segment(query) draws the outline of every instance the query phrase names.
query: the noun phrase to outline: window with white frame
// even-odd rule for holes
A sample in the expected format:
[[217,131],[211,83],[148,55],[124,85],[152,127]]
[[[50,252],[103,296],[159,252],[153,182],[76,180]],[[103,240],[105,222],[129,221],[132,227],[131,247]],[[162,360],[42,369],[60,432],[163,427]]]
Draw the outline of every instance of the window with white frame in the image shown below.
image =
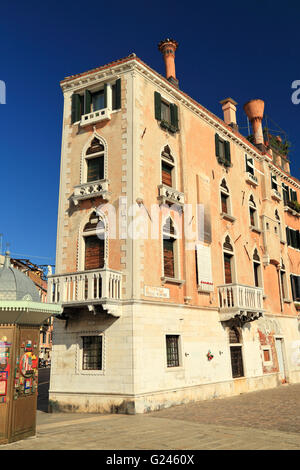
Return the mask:
[[178,278],[178,245],[177,232],[173,221],[171,217],[168,217],[163,227],[163,267],[164,277],[169,278]]
[[230,196],[229,190],[225,179],[223,179],[220,186],[220,190],[221,208],[221,213],[224,214],[231,215],[231,211]]
[[175,159],[171,154],[170,146],[166,145],[163,150],[161,154],[161,183],[167,186],[171,187],[175,189],[176,187],[175,163]]
[[84,170],[85,176],[85,182],[93,182],[105,179],[104,178],[105,160],[105,150],[104,145],[100,142],[98,138],[95,137],[92,141],[90,146],[87,150],[85,154],[85,172]]
[[90,217],[88,222],[85,226],[83,231],[84,247],[84,270],[89,270],[100,269],[104,267],[105,263],[105,225],[103,219],[96,214],[96,212],[93,212]]
[[245,154],[245,162],[246,172],[251,174],[253,177],[255,172],[254,166],[254,162],[253,158],[247,156],[249,155]]
[[252,195],[251,195],[249,199],[249,210],[250,224],[251,228],[255,228],[258,229],[258,218],[256,204]]
[[258,250],[255,248],[253,255],[253,265],[254,279],[254,283],[255,287],[263,287],[262,278],[262,273],[260,257],[259,258]]
[[278,185],[276,175],[275,175],[271,173],[271,188],[277,191],[278,191]]
[[232,244],[229,236],[227,236],[223,245],[223,254],[224,268],[224,272],[225,284],[231,284],[235,282],[235,274],[234,257],[234,253]]
[[272,356],[271,347],[269,346],[264,346],[266,345],[262,346],[263,362],[264,365],[270,365],[274,362],[272,360]]
[[71,117],[72,124],[81,120],[81,116],[100,110],[107,108],[111,110],[116,110],[121,108],[121,79],[117,79],[114,83],[106,83],[92,89],[85,89],[84,91],[72,94]]
[[285,266],[282,259],[281,258],[280,271],[280,281],[281,287],[282,297],[284,300],[288,299],[289,295],[288,294],[288,287],[286,271]]
[[243,377],[244,375],[243,359],[242,352],[242,336],[241,331],[238,327],[234,326],[229,329],[229,343],[231,359],[232,376],[235,378]]

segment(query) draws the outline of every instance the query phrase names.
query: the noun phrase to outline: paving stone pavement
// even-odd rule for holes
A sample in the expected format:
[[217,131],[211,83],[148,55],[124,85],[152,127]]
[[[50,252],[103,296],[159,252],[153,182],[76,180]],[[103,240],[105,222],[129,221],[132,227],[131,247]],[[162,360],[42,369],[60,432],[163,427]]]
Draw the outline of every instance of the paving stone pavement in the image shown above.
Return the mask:
[[51,414],[38,410],[37,415],[37,433],[35,437],[14,443],[2,446],[0,450],[146,450],[300,450],[300,384],[284,386],[270,390],[249,393],[234,397],[209,400],[170,408],[142,415],[135,415],[57,414]]

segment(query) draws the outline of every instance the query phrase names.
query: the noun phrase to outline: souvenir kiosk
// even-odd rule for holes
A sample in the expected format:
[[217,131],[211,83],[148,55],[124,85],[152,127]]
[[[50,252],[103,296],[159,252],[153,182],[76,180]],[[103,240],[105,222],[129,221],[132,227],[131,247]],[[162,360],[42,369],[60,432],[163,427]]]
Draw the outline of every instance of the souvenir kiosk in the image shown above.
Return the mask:
[[39,343],[40,327],[48,317],[61,313],[60,306],[41,302],[38,291],[32,280],[25,274],[11,266],[9,252],[6,252],[4,265],[0,272],[0,444],[5,444],[36,435],[36,420],[38,373]]

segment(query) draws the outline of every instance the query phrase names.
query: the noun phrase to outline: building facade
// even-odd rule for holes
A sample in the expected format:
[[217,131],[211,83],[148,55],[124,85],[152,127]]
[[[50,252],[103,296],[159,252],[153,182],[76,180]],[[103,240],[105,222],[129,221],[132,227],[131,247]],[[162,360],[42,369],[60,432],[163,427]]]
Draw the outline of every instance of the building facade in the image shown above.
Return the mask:
[[282,142],[264,134],[261,123],[265,104],[260,100],[252,100],[243,107],[253,127],[253,136],[248,140],[239,132],[236,120],[236,102],[230,98],[221,101],[225,119],[218,118],[182,91],[175,74],[176,40],[166,40],[158,44],[166,65],[166,77],[161,76],[133,54],[125,58],[82,74],[68,77],[60,83],[64,94],[64,105],[57,240],[56,273],[48,277],[48,302],[62,303],[64,313],[54,321],[53,350],[49,398],[53,410],[138,413],[195,400],[231,395],[300,381],[300,330],[298,312],[300,305],[300,225],[299,218],[300,182],[289,173],[289,162]]

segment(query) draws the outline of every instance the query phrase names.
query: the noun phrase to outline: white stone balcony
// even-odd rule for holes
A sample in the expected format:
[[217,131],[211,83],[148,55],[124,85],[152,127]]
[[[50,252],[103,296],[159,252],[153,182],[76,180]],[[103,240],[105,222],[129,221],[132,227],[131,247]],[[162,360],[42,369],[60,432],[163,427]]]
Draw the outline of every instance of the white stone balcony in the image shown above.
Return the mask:
[[[63,307],[70,306],[80,306],[87,305],[91,311],[91,306],[98,304],[114,304],[121,300],[122,294],[122,272],[103,268],[91,271],[82,271],[78,272],[52,275],[48,276],[48,293],[47,302],[52,303],[60,303]],[[114,315],[110,308],[106,308]]]
[[252,185],[254,186],[258,186],[259,182],[258,184],[258,178],[250,173],[251,172],[246,172],[246,182],[247,182]]
[[85,114],[81,116],[81,124],[80,122],[81,127],[84,127],[91,124],[102,121],[109,120],[111,119],[111,111],[108,107],[103,109],[92,112],[88,114]]
[[220,315],[221,321],[226,321],[232,319],[237,316],[242,317],[248,317],[248,321],[252,321],[262,315],[263,311],[263,289],[258,287],[232,283],[218,286],[218,291]]
[[183,205],[185,201],[184,195],[185,194],[175,189],[163,184],[162,184],[158,186],[159,194],[159,195],[158,199],[164,204],[168,202],[173,204],[182,205]]
[[110,200],[110,192],[108,191],[109,181],[107,180],[100,180],[78,185],[74,187],[74,194],[72,198],[75,205],[78,205],[79,200],[83,200],[97,197],[101,197],[106,200]]
[[280,193],[280,192],[273,188],[271,193],[271,197],[278,201],[281,201],[282,197]]

